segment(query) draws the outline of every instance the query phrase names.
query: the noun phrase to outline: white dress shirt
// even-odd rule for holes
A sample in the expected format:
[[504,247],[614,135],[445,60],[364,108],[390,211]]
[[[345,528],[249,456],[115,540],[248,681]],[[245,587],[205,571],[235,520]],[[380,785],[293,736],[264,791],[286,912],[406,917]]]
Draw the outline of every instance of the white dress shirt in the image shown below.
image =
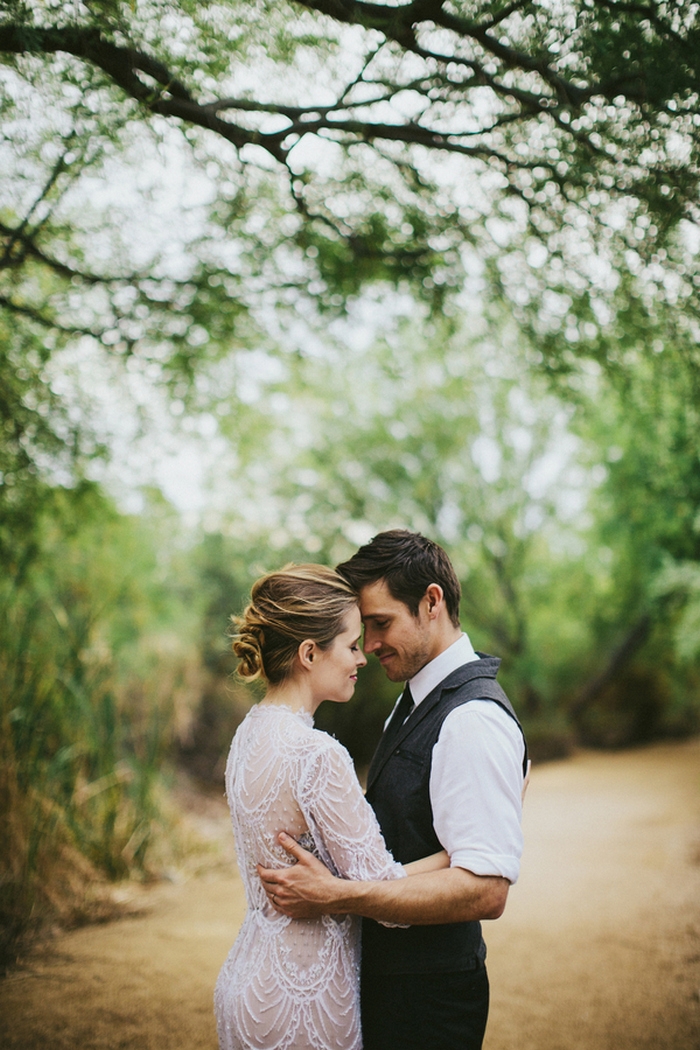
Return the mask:
[[[521,733],[516,723],[498,703],[484,699],[462,704],[447,715],[434,748],[429,788],[436,835],[450,857],[451,866],[463,867],[477,875],[506,877],[512,884],[517,880],[523,845],[521,825],[524,745]],[[479,659],[465,633],[451,646],[419,671],[408,683],[416,706],[452,672],[467,663]]]

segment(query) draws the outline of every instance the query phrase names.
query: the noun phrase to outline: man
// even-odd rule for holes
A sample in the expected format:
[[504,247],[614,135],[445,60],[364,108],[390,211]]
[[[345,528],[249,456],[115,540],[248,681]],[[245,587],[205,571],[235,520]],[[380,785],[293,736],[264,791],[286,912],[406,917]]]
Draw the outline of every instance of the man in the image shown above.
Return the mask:
[[504,908],[509,887],[517,878],[522,847],[520,824],[522,792],[527,760],[522,731],[506,695],[495,680],[500,660],[475,653],[459,625],[460,584],[444,550],[423,536],[394,529],[377,536],[337,569],[359,593],[366,652],[376,654],[391,681],[406,681],[404,692],[386,725],[368,772],[367,798],[375,810],[387,844],[397,860],[406,863],[446,848],[451,867],[397,881],[366,883],[336,879],[286,835],[279,838],[298,863],[290,869],[259,869],[267,891],[276,908],[296,918],[347,912],[363,916],[361,994],[364,1050],[480,1050],[488,1012],[488,980],[484,963],[486,953],[479,920],[499,917]]

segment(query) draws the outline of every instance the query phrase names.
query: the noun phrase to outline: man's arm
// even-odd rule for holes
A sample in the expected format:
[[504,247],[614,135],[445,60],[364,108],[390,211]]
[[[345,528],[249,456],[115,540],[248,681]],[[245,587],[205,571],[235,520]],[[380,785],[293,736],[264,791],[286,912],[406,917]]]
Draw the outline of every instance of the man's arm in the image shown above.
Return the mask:
[[433,749],[429,786],[434,829],[437,838],[450,855],[452,865],[483,876],[502,876],[512,884],[517,881],[523,844],[522,829],[523,752],[524,746],[522,735],[514,719],[494,701],[474,700],[458,707],[445,718],[438,740]]
[[450,867],[450,860],[449,855],[445,849],[441,851],[420,859],[403,865],[404,871],[408,876],[412,876],[443,869]]
[[355,914],[385,922],[414,925],[428,925],[498,918],[503,913],[510,883],[506,879],[493,876],[477,876],[462,868],[453,867],[401,879],[369,882],[352,881],[334,878],[323,864],[302,848],[288,835],[281,833],[278,840],[297,861],[295,865],[281,869],[258,869],[264,887],[275,909],[294,918],[313,918],[323,914]]

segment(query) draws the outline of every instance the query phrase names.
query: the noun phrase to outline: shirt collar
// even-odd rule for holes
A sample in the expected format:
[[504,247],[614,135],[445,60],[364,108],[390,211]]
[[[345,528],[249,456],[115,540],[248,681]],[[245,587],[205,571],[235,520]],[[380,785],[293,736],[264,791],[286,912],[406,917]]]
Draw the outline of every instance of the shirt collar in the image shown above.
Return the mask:
[[409,682],[412,696],[416,706],[441,682],[456,669],[479,658],[474,650],[467,634],[463,633],[460,637],[445,650],[421,669]]

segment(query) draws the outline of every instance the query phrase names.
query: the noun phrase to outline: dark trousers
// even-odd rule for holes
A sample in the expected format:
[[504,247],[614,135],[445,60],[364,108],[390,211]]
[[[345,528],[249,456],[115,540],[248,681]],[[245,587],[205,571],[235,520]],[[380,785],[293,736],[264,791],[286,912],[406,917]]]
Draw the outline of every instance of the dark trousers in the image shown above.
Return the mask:
[[489,984],[485,966],[480,963],[478,969],[456,973],[381,975],[362,974],[361,999],[363,1042],[364,1050],[481,1050],[489,1008]]

